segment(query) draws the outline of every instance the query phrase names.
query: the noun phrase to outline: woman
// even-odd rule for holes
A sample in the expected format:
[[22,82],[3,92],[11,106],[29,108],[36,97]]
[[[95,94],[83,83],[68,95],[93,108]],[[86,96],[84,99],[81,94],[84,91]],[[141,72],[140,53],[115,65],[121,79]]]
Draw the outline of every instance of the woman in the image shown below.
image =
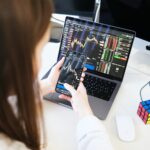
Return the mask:
[[[63,62],[63,59],[58,62],[53,68],[48,78],[39,83],[37,78],[40,65],[40,60],[41,50],[48,40],[49,39],[50,27],[49,20],[52,13],[52,3],[48,0],[1,0],[0,3],[0,68],[0,137],[0,147],[4,150],[24,150],[28,149],[37,150],[46,149],[43,119],[42,110],[42,104],[41,95],[50,92],[55,92],[55,88],[58,77],[60,73],[60,68]],[[81,120],[78,125],[78,135],[79,149],[101,149],[112,149],[111,145],[103,127],[97,118],[93,116],[92,112],[88,103],[86,91],[82,83],[81,82],[77,91],[69,85],[65,85],[67,89],[71,92],[72,98],[68,97],[64,95],[60,95],[60,98],[64,98],[71,101],[74,110],[78,113]],[[91,126],[87,128],[83,133],[80,129],[84,124],[88,124],[91,121]],[[84,75],[83,73],[81,80],[83,80]],[[87,141],[89,145],[87,146]]]

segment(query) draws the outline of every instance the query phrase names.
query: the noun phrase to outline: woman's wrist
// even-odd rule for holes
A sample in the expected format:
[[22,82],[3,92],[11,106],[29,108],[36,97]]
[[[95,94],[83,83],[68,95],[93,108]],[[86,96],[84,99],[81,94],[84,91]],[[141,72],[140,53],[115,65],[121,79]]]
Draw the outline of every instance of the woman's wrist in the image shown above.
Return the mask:
[[88,108],[84,109],[80,112],[78,113],[79,117],[79,119],[81,119],[85,117],[90,115],[94,115],[91,109],[92,108]]

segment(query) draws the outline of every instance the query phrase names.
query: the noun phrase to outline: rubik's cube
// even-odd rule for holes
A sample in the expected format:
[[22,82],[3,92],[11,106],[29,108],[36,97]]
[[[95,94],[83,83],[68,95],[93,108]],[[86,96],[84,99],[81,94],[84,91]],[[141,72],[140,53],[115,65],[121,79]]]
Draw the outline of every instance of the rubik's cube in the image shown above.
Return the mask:
[[140,102],[137,113],[141,119],[142,119],[145,124],[150,124],[150,100],[146,100],[148,101],[144,101]]

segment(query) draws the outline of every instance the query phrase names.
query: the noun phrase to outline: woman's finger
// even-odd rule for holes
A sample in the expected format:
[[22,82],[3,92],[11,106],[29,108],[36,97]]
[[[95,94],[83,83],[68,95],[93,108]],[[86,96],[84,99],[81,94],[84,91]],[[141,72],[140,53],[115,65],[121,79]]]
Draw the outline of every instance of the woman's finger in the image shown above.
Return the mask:
[[64,87],[72,94],[70,95],[75,95],[76,91],[72,86],[66,83],[65,82]]
[[83,73],[84,72],[88,69],[84,67],[83,69]]
[[83,82],[84,80],[83,76],[82,78],[81,76],[80,81]]
[[82,71],[81,77],[85,78],[83,77],[85,77],[85,73],[83,72]]
[[72,100],[70,99],[72,98],[63,94],[62,94],[60,95],[59,96],[60,99],[64,99],[68,101]]
[[83,92],[87,91],[86,90],[86,89],[81,81],[80,83],[77,90]]
[[58,63],[54,66],[56,69],[60,69],[63,64],[65,57],[62,57],[62,59],[58,61]]

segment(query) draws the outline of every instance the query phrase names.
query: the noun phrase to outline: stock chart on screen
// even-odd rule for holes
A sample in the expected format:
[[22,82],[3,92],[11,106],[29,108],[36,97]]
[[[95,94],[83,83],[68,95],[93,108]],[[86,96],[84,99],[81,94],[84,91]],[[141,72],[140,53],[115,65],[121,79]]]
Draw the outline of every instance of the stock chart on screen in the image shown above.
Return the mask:
[[125,32],[108,25],[103,24],[99,24],[91,22],[78,19],[71,19],[67,18],[65,23],[62,40],[60,50],[60,57],[64,56],[67,52],[68,51],[76,51],[85,54],[87,58],[87,63],[86,61],[85,67],[89,70],[99,72],[113,76],[120,78],[122,78],[127,62],[128,58],[131,48],[133,42],[134,36],[132,33]]

